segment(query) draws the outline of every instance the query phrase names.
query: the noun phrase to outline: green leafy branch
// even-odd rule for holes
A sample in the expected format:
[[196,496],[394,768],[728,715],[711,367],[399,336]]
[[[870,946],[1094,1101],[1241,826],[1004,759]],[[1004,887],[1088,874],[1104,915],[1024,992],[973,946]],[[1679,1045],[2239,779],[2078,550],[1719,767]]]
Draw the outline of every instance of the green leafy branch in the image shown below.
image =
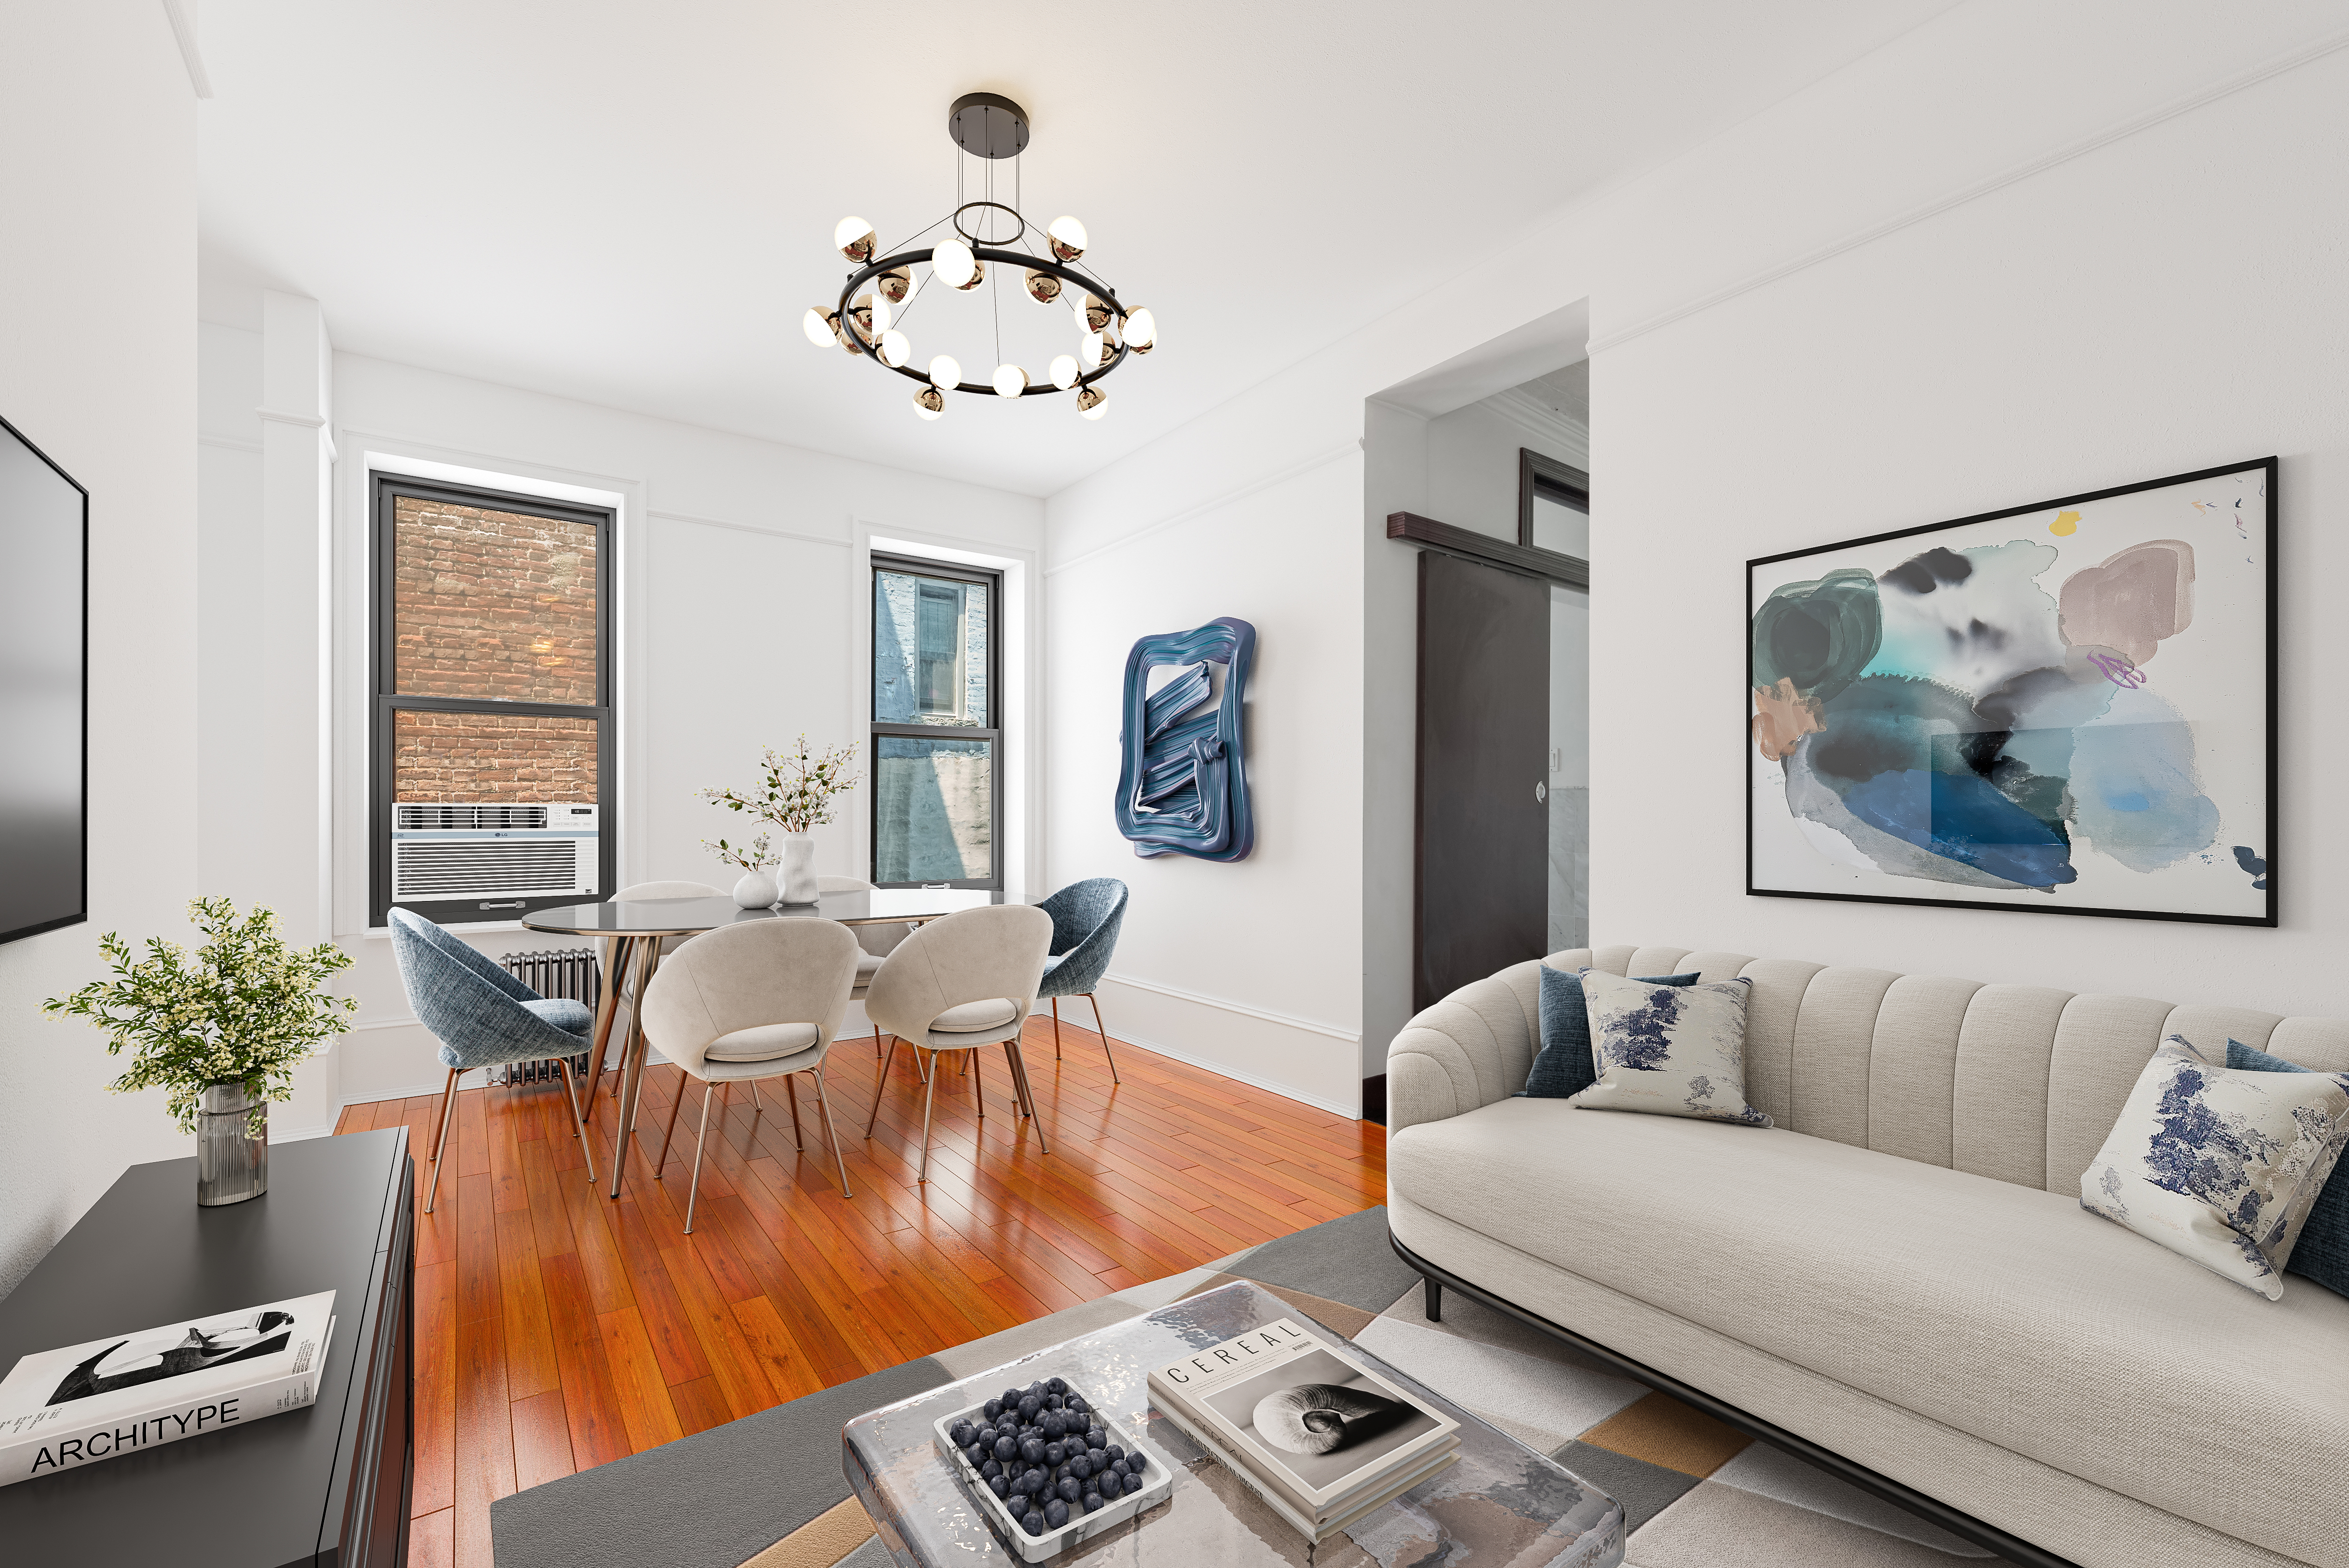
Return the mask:
[[130,1066],[108,1087],[120,1094],[163,1087],[170,1109],[183,1130],[193,1130],[198,1098],[206,1087],[243,1083],[257,1097],[256,1123],[266,1103],[293,1098],[292,1069],[326,1038],[347,1030],[357,999],[321,992],[327,976],[352,965],[352,955],[332,943],[295,950],[283,940],[274,911],[259,906],[240,922],[232,900],[198,898],[189,905],[190,918],[207,940],[191,963],[181,945],[150,937],[143,960],[116,932],[102,936],[99,949],[111,962],[113,975],[41,1004],[47,1016],[81,1017],[107,1033],[109,1055],[130,1051]]
[[769,747],[761,754],[760,784],[746,793],[729,789],[705,789],[698,793],[702,800],[764,820],[788,834],[802,834],[835,820],[834,799],[853,789],[858,781],[851,767],[858,759],[855,748],[845,745],[816,753],[802,732],[791,754],[782,754]]

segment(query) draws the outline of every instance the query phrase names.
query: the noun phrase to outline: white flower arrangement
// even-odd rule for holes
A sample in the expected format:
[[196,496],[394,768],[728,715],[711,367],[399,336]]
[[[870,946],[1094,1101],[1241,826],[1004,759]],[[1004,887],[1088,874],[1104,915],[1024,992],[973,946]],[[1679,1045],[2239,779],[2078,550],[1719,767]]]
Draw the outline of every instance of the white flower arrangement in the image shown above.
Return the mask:
[[751,872],[777,863],[779,859],[772,851],[769,835],[763,831],[746,844],[738,846],[722,838],[715,841],[702,841],[704,846],[724,862]]
[[150,937],[146,958],[133,963],[129,944],[109,932],[99,941],[116,975],[42,1003],[45,1015],[86,1018],[107,1032],[109,1056],[130,1047],[133,1061],[109,1087],[118,1094],[164,1087],[171,1113],[183,1130],[194,1131],[198,1097],[206,1087],[243,1084],[254,1098],[256,1124],[268,1101],[293,1098],[292,1069],[327,1037],[347,1030],[356,998],[326,995],[319,988],[327,976],[352,965],[352,955],[330,942],[300,951],[286,946],[273,911],[260,906],[240,923],[232,900],[198,898],[190,904],[190,917],[207,940],[190,965],[183,946]]
[[834,799],[854,788],[858,780],[850,769],[858,756],[854,747],[843,746],[815,753],[802,732],[792,754],[782,754],[769,747],[762,751],[761,784],[747,794],[726,789],[706,789],[698,792],[702,799],[737,812],[745,812],[789,834],[802,834],[834,820]]

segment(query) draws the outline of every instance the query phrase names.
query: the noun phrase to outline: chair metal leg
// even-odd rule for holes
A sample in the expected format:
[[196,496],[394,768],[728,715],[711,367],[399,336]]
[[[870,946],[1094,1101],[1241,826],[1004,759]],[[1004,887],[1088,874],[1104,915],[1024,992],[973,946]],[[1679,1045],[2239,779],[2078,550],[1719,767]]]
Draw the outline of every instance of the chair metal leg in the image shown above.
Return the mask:
[[1028,1096],[1030,1120],[1038,1136],[1040,1153],[1049,1154],[1049,1145],[1042,1128],[1040,1117],[1037,1109],[1032,1085],[1025,1070],[1024,1062],[1016,1041],[1007,1043],[1018,1078]]
[[917,1173],[917,1183],[926,1181],[931,1123],[931,1111],[936,1087],[935,1054],[933,1053],[933,1071],[927,1082],[925,1097],[925,1110],[921,1157]]
[[877,1078],[873,1109],[865,1136],[868,1140],[874,1136],[874,1132],[885,1088],[888,1070],[894,1057],[896,1037],[892,1034],[887,1054],[885,1057]]
[[673,1103],[655,1171],[656,1180],[660,1180],[665,1167],[666,1156],[669,1150],[674,1130],[681,1107],[684,1089],[687,1079],[681,1077]]
[[453,1105],[453,1095],[462,1069],[452,1068],[449,1072],[444,1088],[444,1105],[440,1131],[436,1139],[432,1159],[433,1175],[425,1209],[425,1213],[431,1214],[437,1197],[437,1189],[440,1172],[440,1153],[446,1144]]
[[985,1117],[982,1078],[980,1075],[970,1072],[970,1063],[977,1054],[976,1050],[963,1052],[962,1071],[969,1079],[978,1119],[983,1123]]
[[814,1078],[819,1096],[820,1109],[827,1138],[832,1146],[840,1177],[843,1199],[853,1198],[845,1171],[844,1157],[840,1147],[831,1113],[822,1069],[820,1066],[811,1070]]
[[795,1150],[804,1150],[796,1098],[796,1093],[792,1079],[795,1075],[784,1075],[793,1129]]
[[615,1201],[619,1197],[625,1177],[625,1152],[627,1140],[634,1136],[649,1047],[642,1025],[642,1003],[658,966],[660,942],[656,938],[640,941],[629,1036],[624,1054],[623,1090],[616,1124],[614,1155],[614,1179],[610,1195]]
[[1028,1092],[1018,1066],[1013,1057],[1012,1044],[1009,1039],[1003,1043],[1006,1055],[1007,1069],[1011,1078],[1015,1093],[1015,1112],[1020,1119],[1031,1115]]
[[712,1085],[706,1085],[700,1127],[692,1174],[692,1186],[689,1191],[688,1212],[683,1231],[689,1234],[692,1229],[695,1205],[698,1200],[698,1174],[707,1136]]
[[1096,1016],[1097,1027],[1112,1076],[1113,1083],[1122,1083],[1115,1068],[1113,1055],[1110,1048],[1110,1039],[1102,1024],[1096,995],[1087,992],[1087,998],[1092,1005]]
[[630,939],[621,937],[609,944],[604,956],[601,989],[584,1086],[586,1116],[592,1120],[595,1109],[595,1089],[601,1082],[609,1037],[617,1008],[621,978],[630,949]]
[[586,1097],[586,1108],[583,1109],[580,1098],[576,1091],[568,1058],[557,1058],[558,1067],[574,1119],[574,1135],[582,1142],[583,1155],[587,1163],[588,1180],[592,1183],[595,1180],[591,1141],[587,1132],[587,1110],[593,1107],[593,1088],[589,1087]]
[[1058,996],[1050,998],[1053,1029],[1056,1062],[1062,1060],[1061,1031],[1058,1009]]

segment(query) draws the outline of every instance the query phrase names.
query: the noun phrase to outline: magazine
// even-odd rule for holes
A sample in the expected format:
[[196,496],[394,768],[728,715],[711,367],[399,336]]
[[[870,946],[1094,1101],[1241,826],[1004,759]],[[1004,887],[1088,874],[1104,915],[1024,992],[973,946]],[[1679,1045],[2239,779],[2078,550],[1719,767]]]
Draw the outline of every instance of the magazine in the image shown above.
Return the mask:
[[1285,1318],[1152,1370],[1149,1389],[1161,1408],[1220,1453],[1237,1460],[1237,1472],[1275,1495],[1319,1532],[1334,1518],[1352,1512],[1373,1492],[1385,1496],[1397,1478],[1427,1470],[1458,1444],[1458,1422],[1406,1393],[1292,1319]]
[[0,1486],[46,1475],[131,1451],[238,1425],[312,1404],[333,1326],[334,1291],[107,1337],[22,1357],[0,1384]]

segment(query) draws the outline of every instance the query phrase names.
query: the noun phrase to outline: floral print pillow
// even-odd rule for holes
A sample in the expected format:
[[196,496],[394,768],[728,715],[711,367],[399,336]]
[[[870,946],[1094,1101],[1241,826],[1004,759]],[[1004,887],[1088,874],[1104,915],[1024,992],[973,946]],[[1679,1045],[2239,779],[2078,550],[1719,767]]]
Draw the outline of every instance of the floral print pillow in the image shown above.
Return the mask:
[[2173,1035],[2156,1052],[2133,1089],[2105,1144],[2081,1178],[2082,1206],[2274,1301],[2282,1295],[2282,1276],[2303,1223],[2349,1138],[2349,1074],[2230,1071],[2180,1036]]
[[1767,1128],[1772,1120],[1746,1103],[1743,1078],[1744,1034],[1752,983],[1743,977],[1680,987],[1584,969],[1581,977],[1593,1044],[1596,1081],[1571,1099],[1580,1109],[1630,1111],[1720,1120]]

